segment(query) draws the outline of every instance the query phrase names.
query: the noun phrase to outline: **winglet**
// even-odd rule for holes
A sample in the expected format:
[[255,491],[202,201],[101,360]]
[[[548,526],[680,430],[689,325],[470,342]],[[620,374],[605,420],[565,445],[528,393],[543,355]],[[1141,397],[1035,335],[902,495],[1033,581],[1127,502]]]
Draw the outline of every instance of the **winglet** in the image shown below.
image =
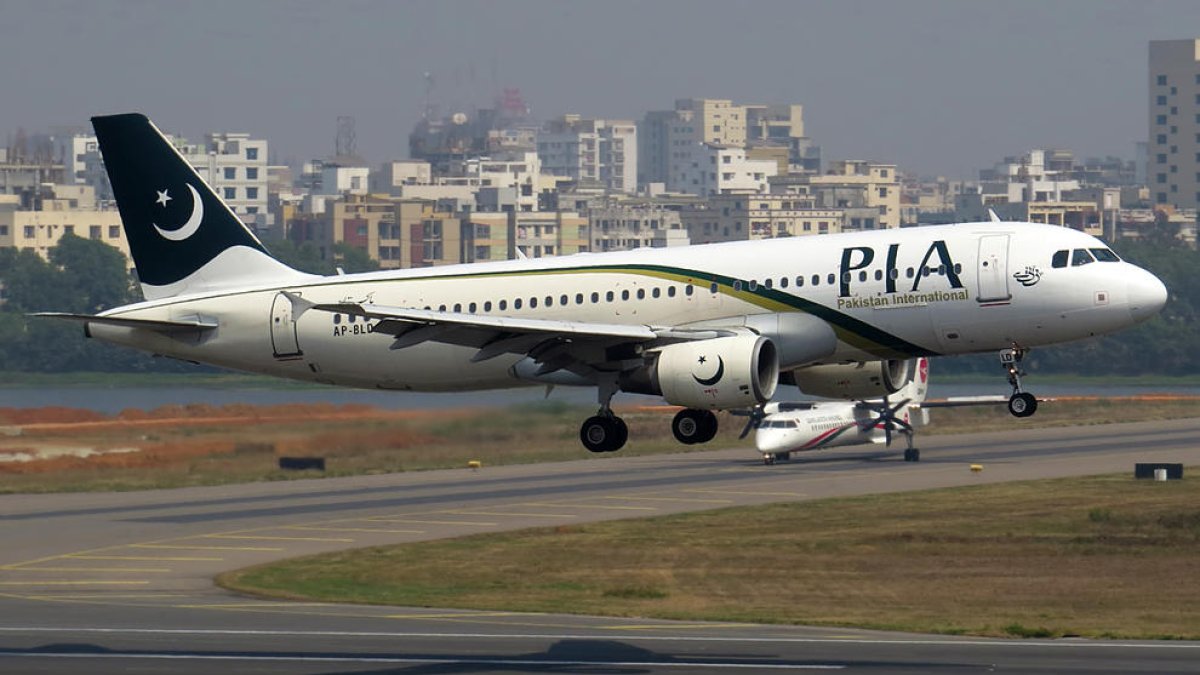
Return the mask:
[[990,222],[994,223],[998,223],[1003,222],[993,209],[989,208],[988,211]]
[[307,311],[317,305],[317,303],[305,299],[296,293],[285,291],[282,293],[288,299],[291,304],[292,316],[292,320],[297,321]]

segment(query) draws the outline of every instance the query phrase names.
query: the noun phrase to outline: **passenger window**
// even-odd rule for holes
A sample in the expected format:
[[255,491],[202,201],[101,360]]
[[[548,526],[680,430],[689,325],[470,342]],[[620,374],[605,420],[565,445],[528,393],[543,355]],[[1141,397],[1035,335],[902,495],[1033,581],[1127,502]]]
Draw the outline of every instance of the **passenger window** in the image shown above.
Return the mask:
[[711,283],[710,288],[710,292],[714,294],[718,293],[719,289],[719,284],[715,281]]
[[438,311],[440,312],[444,312],[447,310],[447,306],[443,304],[439,306]]
[[483,306],[484,312],[490,312],[492,309],[492,302],[490,301],[486,301]]
[[835,283],[835,279],[836,279],[835,275],[833,273],[829,273],[827,276],[827,283],[831,285]]
[[553,306],[553,297],[551,296],[545,296],[544,306],[549,307]]
[[[689,284],[685,288],[685,294],[689,297],[691,297],[694,293],[694,287]],[[674,295],[674,293],[671,294]],[[674,290],[673,288],[672,291]]]
[[1062,250],[1055,252],[1052,258],[1052,268],[1063,268],[1067,267],[1068,261],[1069,251],[1065,250]]
[[584,297],[582,293],[577,293],[575,297],[575,301],[577,305],[582,304],[583,304],[584,300]]
[[773,287],[773,280],[769,278],[764,280],[764,284],[765,288],[770,289],[774,288]]
[[462,307],[461,303],[456,303],[453,307],[453,311],[456,313],[461,313],[462,309]]
[[630,294],[628,290],[623,290],[621,294],[621,298],[624,302],[625,301],[629,300]]
[[607,302],[612,302],[614,299],[614,295],[613,291],[607,291],[605,297]]
[[592,303],[598,303],[599,301],[599,297],[600,297],[598,292],[592,292],[590,298]]
[[659,298],[661,295],[661,289],[657,287],[656,287],[652,290],[652,294],[653,298]]
[[815,286],[819,285],[820,278],[819,275],[814,274],[811,278],[811,285]]
[[1104,248],[1095,248],[1090,250],[1095,259],[1100,262],[1119,262],[1120,258],[1111,250]]
[[645,298],[645,290],[643,289],[638,289],[637,292],[637,299],[641,300]]
[[537,307],[538,305],[538,301],[536,297],[531,297],[529,300],[529,305],[531,309]]
[[560,296],[560,305],[564,305],[563,306],[567,305],[569,301],[568,296],[564,294]]
[[864,283],[867,279],[868,275],[866,271],[860,271],[859,274],[859,281]]
[[797,276],[795,282],[796,280],[796,285],[798,288],[804,286],[805,281],[803,276]]
[[505,311],[507,308],[507,302],[506,300],[502,300],[498,302],[498,307],[500,311]]
[[883,274],[882,270],[876,270],[874,274],[874,277],[875,281],[881,281],[883,278]]
[[522,307],[522,299],[518,298],[514,300],[513,306],[515,310],[520,310]]
[[783,288],[788,288],[789,282],[788,278],[786,277],[781,277],[780,282],[780,287]]
[[[674,286],[670,286],[667,290],[667,295],[672,298],[676,296],[676,289]],[[689,290],[692,287],[688,286]]]
[[733,283],[733,290],[736,291],[740,291],[742,288],[742,284],[740,280],[735,280]]
[[477,309],[477,303],[473,302],[469,304],[469,312],[473,314],[476,313]]
[[910,279],[914,278],[914,268],[910,267],[909,267],[907,268],[906,269],[906,277]]
[[751,279],[748,285],[748,290],[752,291],[756,291],[757,289],[758,283],[757,285],[757,280]]
[[1093,259],[1086,249],[1077,249],[1072,252],[1072,266],[1081,266],[1093,262]]

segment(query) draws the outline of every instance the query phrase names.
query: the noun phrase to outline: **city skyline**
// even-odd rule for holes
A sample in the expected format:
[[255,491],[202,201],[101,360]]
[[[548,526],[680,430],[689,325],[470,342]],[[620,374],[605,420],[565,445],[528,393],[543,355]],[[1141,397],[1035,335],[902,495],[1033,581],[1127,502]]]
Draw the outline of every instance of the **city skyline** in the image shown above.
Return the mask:
[[806,130],[827,159],[848,158],[892,162],[909,171],[969,179],[1001,158],[1036,147],[1065,147],[1080,156],[1134,156],[1134,142],[1145,141],[1147,46],[1150,40],[1192,37],[1178,34],[1200,24],[1200,4],[1180,2],[1007,2],[989,5],[923,0],[919,2],[753,3],[735,8],[710,2],[606,3],[503,2],[405,3],[356,2],[154,3],[7,2],[0,28],[0,51],[14,67],[0,70],[0,85],[7,94],[0,124],[5,133],[48,131],[55,127],[85,127],[91,114],[144,110],[167,131],[194,138],[215,130],[245,132],[271,140],[273,160],[293,163],[332,154],[338,115],[355,117],[359,152],[373,164],[407,156],[407,138],[426,104],[424,73],[433,74],[432,99],[443,113],[486,106],[503,87],[519,87],[539,121],[564,113],[638,121],[647,110],[669,109],[675,98],[701,96],[804,105]]

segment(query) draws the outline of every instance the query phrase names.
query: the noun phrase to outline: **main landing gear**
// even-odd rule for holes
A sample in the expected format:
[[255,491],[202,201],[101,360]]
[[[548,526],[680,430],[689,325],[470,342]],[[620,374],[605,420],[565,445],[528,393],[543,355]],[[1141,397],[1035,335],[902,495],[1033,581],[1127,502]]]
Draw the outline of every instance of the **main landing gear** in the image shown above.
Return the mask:
[[611,411],[610,403],[617,390],[616,378],[601,384],[598,392],[600,408],[596,415],[585,420],[580,429],[580,438],[585,448],[594,453],[613,452],[623,447],[628,440],[628,428],[625,422]]
[[1021,418],[1032,416],[1037,410],[1038,402],[1035,396],[1027,392],[1022,391],[1020,377],[1025,374],[1019,368],[1025,352],[1024,349],[1014,345],[1014,347],[1000,351],[1001,364],[1007,371],[1009,384],[1013,387],[1013,392],[1008,402],[1008,410],[1013,416]]
[[718,429],[718,421],[715,415],[711,411],[696,409],[685,409],[678,412],[673,419],[671,426],[673,434],[678,441],[686,445],[705,443],[713,439]]

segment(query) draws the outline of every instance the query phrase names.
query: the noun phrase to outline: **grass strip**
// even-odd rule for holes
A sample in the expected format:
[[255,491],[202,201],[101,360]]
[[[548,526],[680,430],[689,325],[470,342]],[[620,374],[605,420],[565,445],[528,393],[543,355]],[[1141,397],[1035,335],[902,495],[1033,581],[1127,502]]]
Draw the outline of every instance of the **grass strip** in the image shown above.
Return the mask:
[[734,508],[645,519],[548,528],[320,555],[228,573],[217,580],[224,587],[260,596],[339,602],[719,621],[847,626],[904,631],[1020,637],[1084,636],[1101,638],[1200,639],[1200,524],[1200,484],[1195,479],[1160,483],[1114,475],[1024,482],[898,494]]

